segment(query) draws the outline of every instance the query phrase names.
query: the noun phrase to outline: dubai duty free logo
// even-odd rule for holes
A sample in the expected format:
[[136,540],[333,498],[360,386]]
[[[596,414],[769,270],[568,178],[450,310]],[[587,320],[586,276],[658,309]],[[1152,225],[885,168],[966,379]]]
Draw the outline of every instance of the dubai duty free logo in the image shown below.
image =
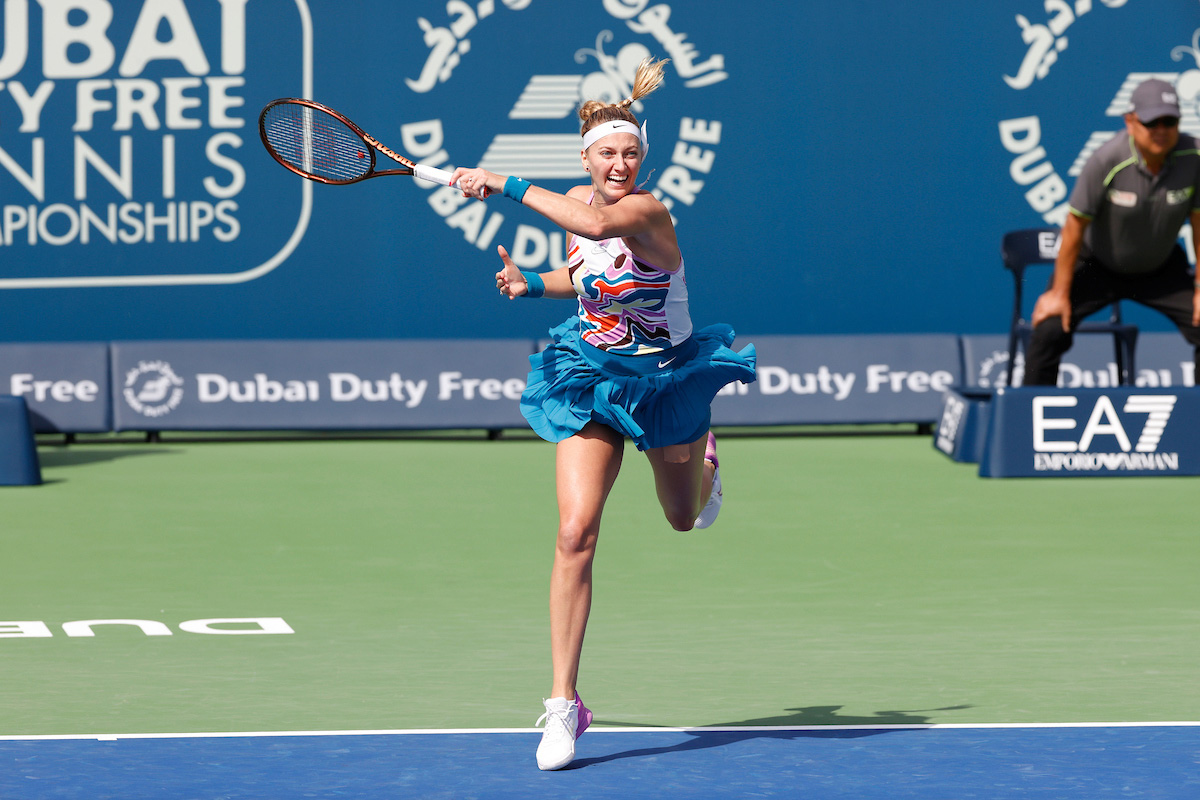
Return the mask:
[[[455,82],[469,82],[471,70],[486,69],[484,61],[472,63],[472,33],[485,35],[492,15],[520,13],[562,37],[579,37],[572,55],[555,74],[531,74],[523,86],[513,86],[507,125],[501,121],[484,153],[448,153],[445,148],[441,118],[402,125],[403,148],[417,161],[439,167],[477,165],[500,174],[514,174],[532,181],[577,181],[585,176],[579,157],[581,147],[575,110],[588,98],[614,103],[628,96],[636,65],[646,56],[666,57],[668,84],[658,91],[697,90],[718,84],[729,77],[719,42],[694,40],[685,33],[687,5],[638,0],[602,0],[606,17],[598,28],[570,27],[558,8],[546,3],[531,8],[533,0],[452,0],[446,4],[430,1],[430,14],[416,19],[420,40],[429,52],[418,74],[405,77],[406,87],[415,94],[455,91]],[[641,171],[638,180],[676,216],[687,211],[703,190],[715,162],[722,128],[720,119],[683,117],[674,130],[650,119],[650,142],[661,168]],[[502,242],[519,268],[528,269],[565,267],[563,232],[545,221],[505,226],[505,215],[492,204],[472,202],[452,187],[440,187],[431,191],[428,202],[448,227],[460,230],[465,240],[485,251]],[[640,102],[631,109],[641,116]],[[460,124],[477,124],[472,118]]]
[[[1121,117],[1128,111],[1133,90],[1142,82],[1152,78],[1167,81],[1175,86],[1182,114],[1179,130],[1200,137],[1200,31],[1199,27],[1191,35],[1191,42],[1182,41],[1152,63],[1140,63],[1113,89],[1114,94],[1103,114],[1114,121],[1108,130],[1094,131],[1083,144],[1066,173],[1068,177],[1077,177],[1089,157],[1116,134],[1121,125]],[[1083,19],[1089,15],[1134,13],[1133,9],[1125,9],[1128,0],[1073,0],[1044,0],[1045,20],[1037,22],[1022,14],[1016,15],[1017,29],[1026,51],[1014,71],[1001,76],[1010,89],[1021,92],[1050,77],[1056,63],[1070,56],[1068,31],[1078,24],[1071,36],[1086,36],[1089,29]],[[999,139],[1005,150],[1013,156],[1009,171],[1012,180],[1023,194],[1027,204],[1049,225],[1062,226],[1067,214],[1068,185],[1051,161],[1042,142],[1042,119],[1035,114],[999,121]],[[1190,249],[1190,236],[1184,239]]]
[[155,418],[163,417],[178,407],[184,396],[184,380],[175,373],[169,363],[160,360],[138,361],[138,365],[127,371],[122,390],[122,395],[127,405],[136,412],[146,417]]
[[[283,81],[308,97],[312,84],[312,25],[307,0],[214,0],[202,4],[168,0],[5,0],[0,28],[0,238],[0,289],[226,284],[250,281],[274,269],[292,253],[305,232],[311,211],[311,186],[301,186],[295,227],[288,218],[265,242],[256,238],[262,220],[254,175],[255,137],[246,138],[248,101],[265,83]],[[290,32],[265,46],[261,31],[264,24]],[[273,59],[255,58],[267,46],[278,48]],[[177,265],[178,273],[161,271],[163,264]],[[223,272],[210,272],[214,263],[229,267]]]

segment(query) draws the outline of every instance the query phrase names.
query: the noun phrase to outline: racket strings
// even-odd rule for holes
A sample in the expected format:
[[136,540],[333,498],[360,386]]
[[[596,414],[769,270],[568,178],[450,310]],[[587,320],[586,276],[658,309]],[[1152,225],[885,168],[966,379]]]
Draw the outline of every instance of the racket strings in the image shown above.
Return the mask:
[[350,128],[336,118],[318,109],[291,103],[282,103],[269,109],[265,116],[263,129],[268,142],[277,156],[291,167],[319,179],[337,181],[349,181],[362,177],[371,170],[374,160],[371,148]]

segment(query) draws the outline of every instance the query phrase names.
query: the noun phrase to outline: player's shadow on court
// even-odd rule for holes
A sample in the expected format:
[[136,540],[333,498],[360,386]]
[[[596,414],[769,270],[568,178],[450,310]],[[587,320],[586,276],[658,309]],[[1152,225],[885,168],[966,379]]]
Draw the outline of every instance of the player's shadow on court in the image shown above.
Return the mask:
[[[701,726],[705,728],[725,728],[760,727],[764,730],[702,730],[686,731],[687,740],[663,747],[641,748],[589,758],[576,759],[566,769],[573,769],[620,759],[646,757],[716,748],[752,739],[788,739],[805,738],[852,739],[891,733],[893,729],[871,726],[916,725],[929,724],[930,718],[923,712],[964,710],[973,706],[963,705],[918,711],[881,710],[869,716],[842,715],[838,713],[844,706],[832,705],[786,709],[789,713],[777,716]],[[655,726],[596,720],[603,724],[624,727],[645,727],[651,731]],[[780,727],[805,728],[802,730],[771,730]],[[849,726],[853,729],[831,728],[827,726]]]

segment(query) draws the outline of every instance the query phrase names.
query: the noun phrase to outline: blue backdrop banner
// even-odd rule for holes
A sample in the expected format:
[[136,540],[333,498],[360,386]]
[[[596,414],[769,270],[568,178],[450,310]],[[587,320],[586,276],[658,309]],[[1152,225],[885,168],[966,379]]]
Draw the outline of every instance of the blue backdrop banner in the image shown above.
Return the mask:
[[[139,341],[113,343],[109,344],[45,343],[0,345],[0,392],[25,398],[38,432],[98,432],[110,430],[396,429],[525,427],[517,405],[535,340],[444,340]],[[715,425],[770,425],[934,422],[947,442],[958,441],[964,409],[1002,386],[1007,356],[1004,336],[962,337],[920,334],[881,336],[741,336],[735,347],[754,340],[758,351],[757,383],[725,386],[712,404]],[[1142,335],[1138,350],[1137,388],[1192,388],[1192,350],[1176,332]],[[1064,362],[1060,384],[1069,390],[1116,386],[1111,344],[1103,337],[1080,337]],[[951,454],[978,453],[960,443],[940,448]]]
[[0,344],[0,393],[24,398],[36,432],[103,432],[111,429],[111,393],[109,377],[109,350],[107,344],[45,343],[20,345]]
[[[1178,332],[1139,333],[1136,351],[1134,385],[1142,387],[1194,387],[1194,350]],[[1114,358],[1113,336],[1109,335],[1075,335],[1073,347],[1064,355],[1059,372],[1059,385],[1068,388],[1100,388],[1119,385],[1118,374]],[[1006,385],[1008,364],[1007,337],[1000,335],[962,336],[964,367],[963,385],[970,388],[990,390]],[[1019,386],[1023,384],[1024,364],[1023,353],[1018,353],[1014,370],[1014,385]]]
[[[115,342],[112,347],[114,425],[117,430],[174,430],[502,428],[526,427],[518,402],[525,380],[534,340],[325,341],[169,341]],[[938,417],[942,394],[961,374],[958,338],[950,335],[837,337],[757,337],[758,381],[750,385],[730,384],[713,401],[714,425],[776,425],[845,423],[931,422]]]
[[961,363],[958,337],[945,335],[797,337],[756,336],[745,339],[754,342],[758,355],[756,383],[745,385],[736,382],[725,387],[713,402],[713,424],[738,425],[931,422],[938,418],[944,391],[961,380]]
[[[1059,222],[1083,158],[1116,132],[1133,86],[1150,74],[1176,83],[1187,132],[1200,133],[1200,6],[1193,0],[1009,0],[990,3],[770,0],[733,5],[715,0],[582,0],[569,4],[540,0],[73,0],[4,0],[0,17],[0,340],[29,341],[535,338],[569,313],[567,303],[504,303],[493,288],[499,244],[525,269],[548,270],[564,263],[564,233],[530,210],[500,197],[468,202],[451,189],[394,177],[343,187],[311,185],[272,162],[257,138],[258,111],[273,98],[302,95],[337,108],[386,144],[437,167],[479,164],[560,192],[584,182],[575,109],[583,98],[625,98],[635,64],[646,55],[669,59],[664,87],[633,108],[648,124],[650,151],[638,181],[671,208],[686,261],[693,316],[698,326],[721,321],[764,335],[993,333],[1006,327],[1011,289],[997,252],[1005,230]],[[1167,328],[1158,315],[1134,308],[1129,319],[1147,330]]]
[[459,341],[169,342],[117,342],[112,345],[115,425],[116,430],[313,430],[457,428],[499,428],[524,426],[518,404],[532,342],[503,340]]
[[979,463],[986,446],[988,429],[988,420],[991,408],[992,393],[988,391],[965,389],[952,389],[944,393],[941,413],[933,433],[933,446],[957,462]]

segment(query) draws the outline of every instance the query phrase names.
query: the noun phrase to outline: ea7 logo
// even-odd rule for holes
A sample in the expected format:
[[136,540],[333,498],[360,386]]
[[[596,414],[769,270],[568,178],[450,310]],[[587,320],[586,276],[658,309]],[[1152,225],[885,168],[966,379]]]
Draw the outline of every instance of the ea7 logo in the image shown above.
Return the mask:
[[1177,399],[1175,395],[1129,395],[1122,411],[1126,414],[1147,414],[1136,444],[1132,443],[1110,398],[1102,394],[1096,402],[1078,440],[1060,439],[1046,440],[1047,431],[1069,431],[1077,428],[1079,414],[1064,416],[1051,416],[1053,409],[1075,408],[1080,400],[1076,396],[1061,396],[1038,396],[1033,399],[1033,445],[1035,452],[1088,452],[1096,436],[1113,436],[1122,452],[1152,453],[1156,451]]
[[1060,241],[1059,237],[1056,233],[1048,232],[1039,233],[1037,238],[1039,254],[1040,257],[1048,261],[1053,261],[1056,257],[1059,251]]

